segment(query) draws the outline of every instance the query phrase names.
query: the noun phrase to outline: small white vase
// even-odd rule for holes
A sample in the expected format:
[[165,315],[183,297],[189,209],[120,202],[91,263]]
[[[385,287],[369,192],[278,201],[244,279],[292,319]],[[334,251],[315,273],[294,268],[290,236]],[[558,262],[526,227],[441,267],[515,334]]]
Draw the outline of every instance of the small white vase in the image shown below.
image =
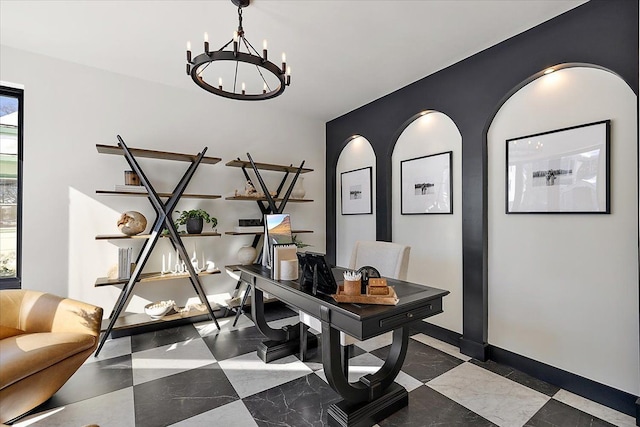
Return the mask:
[[306,192],[303,186],[303,184],[304,178],[299,176],[296,181],[294,188],[293,188],[291,193],[291,197],[297,199],[301,199],[305,197]]
[[247,265],[253,263],[257,255],[257,249],[251,246],[243,246],[238,250],[237,255],[239,262],[243,265]]

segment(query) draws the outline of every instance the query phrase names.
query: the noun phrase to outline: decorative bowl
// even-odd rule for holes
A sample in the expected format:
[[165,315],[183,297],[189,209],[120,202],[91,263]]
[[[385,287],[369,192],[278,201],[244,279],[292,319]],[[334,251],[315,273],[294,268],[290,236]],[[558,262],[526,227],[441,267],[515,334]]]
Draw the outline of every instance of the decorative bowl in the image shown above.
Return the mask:
[[166,315],[169,311],[173,309],[175,303],[172,299],[167,301],[161,301],[148,304],[144,307],[145,313],[154,319],[159,319]]

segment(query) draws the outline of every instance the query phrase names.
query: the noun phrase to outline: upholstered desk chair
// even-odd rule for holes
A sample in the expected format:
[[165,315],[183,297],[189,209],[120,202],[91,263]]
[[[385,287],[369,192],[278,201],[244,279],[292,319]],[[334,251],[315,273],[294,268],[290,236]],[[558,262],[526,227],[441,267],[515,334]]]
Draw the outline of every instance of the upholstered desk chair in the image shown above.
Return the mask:
[[[372,266],[376,268],[383,277],[401,280],[406,280],[410,253],[410,246],[395,243],[379,241],[357,241],[354,246],[348,268],[352,270],[356,270],[365,266]],[[321,331],[321,323],[319,319],[299,310],[299,317],[301,324],[301,348],[300,357],[303,362],[306,358],[306,346],[308,329],[309,327],[317,331]],[[343,368],[346,375],[348,368],[348,358],[349,346],[359,341],[341,331],[340,336],[343,349]]]

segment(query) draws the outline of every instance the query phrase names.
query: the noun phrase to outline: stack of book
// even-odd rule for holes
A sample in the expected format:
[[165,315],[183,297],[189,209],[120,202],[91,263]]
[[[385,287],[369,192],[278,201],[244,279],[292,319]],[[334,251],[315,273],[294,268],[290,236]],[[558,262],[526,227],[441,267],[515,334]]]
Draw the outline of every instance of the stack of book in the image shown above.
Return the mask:
[[122,280],[131,279],[132,255],[132,248],[119,248],[118,267],[118,279]]
[[239,226],[234,227],[234,231],[238,233],[260,233],[264,231],[264,225],[262,219],[239,219]]
[[115,185],[115,191],[126,192],[142,192],[146,193],[147,191],[145,187],[144,186],[132,185]]

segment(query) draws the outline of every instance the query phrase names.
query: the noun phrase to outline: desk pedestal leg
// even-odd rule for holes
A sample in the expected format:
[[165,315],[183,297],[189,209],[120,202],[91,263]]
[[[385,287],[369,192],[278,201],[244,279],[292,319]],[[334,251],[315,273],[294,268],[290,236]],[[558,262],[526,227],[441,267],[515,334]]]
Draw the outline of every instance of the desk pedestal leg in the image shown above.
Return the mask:
[[400,409],[408,405],[408,392],[401,386],[393,382],[400,370],[405,358],[408,345],[409,330],[407,325],[393,331],[393,342],[386,360],[382,367],[375,373],[361,377],[358,382],[350,383],[344,373],[341,358],[340,340],[339,331],[330,327],[328,322],[322,321],[322,338],[323,366],[328,381],[332,388],[339,393],[344,400],[330,406],[328,410],[328,424],[335,426],[370,426],[380,421]]
[[[266,363],[294,354],[298,354],[300,350],[300,328],[299,323],[292,325],[288,325],[280,329],[273,329],[267,324],[264,314],[264,309],[263,292],[251,284],[251,292],[252,304],[251,308],[253,320],[257,328],[268,340],[264,341],[257,346],[257,355]],[[308,334],[307,348],[317,346],[317,339],[315,334]]]

